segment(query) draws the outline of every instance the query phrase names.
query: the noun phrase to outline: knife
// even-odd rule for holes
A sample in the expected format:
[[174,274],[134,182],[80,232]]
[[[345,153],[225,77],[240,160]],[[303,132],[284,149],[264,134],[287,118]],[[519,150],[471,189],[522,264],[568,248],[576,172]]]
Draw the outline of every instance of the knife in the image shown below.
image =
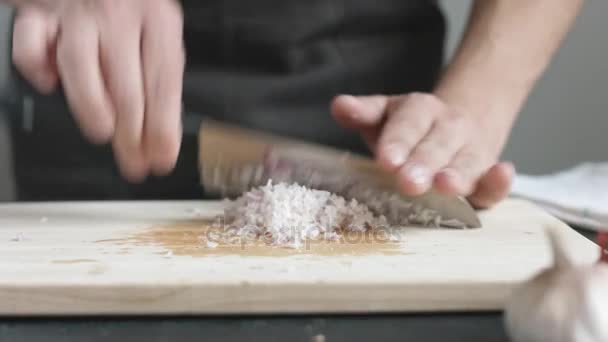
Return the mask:
[[372,198],[370,194],[382,195],[385,199],[397,196],[401,201],[418,205],[424,208],[436,211],[441,217],[444,226],[479,228],[481,224],[477,213],[463,197],[448,196],[432,190],[420,196],[408,196],[398,191],[396,176],[383,169],[371,158],[329,147],[245,128],[208,119],[203,119],[199,132],[199,167],[202,183],[206,191],[217,193],[227,197],[237,196],[253,187],[263,185],[268,181],[279,182],[296,182],[307,187],[330,191],[365,202]]

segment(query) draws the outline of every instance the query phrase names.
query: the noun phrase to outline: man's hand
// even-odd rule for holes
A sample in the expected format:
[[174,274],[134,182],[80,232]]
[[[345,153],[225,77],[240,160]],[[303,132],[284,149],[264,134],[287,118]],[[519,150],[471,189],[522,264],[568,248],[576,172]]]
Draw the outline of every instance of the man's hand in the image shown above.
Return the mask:
[[[479,207],[490,207],[507,195],[514,169],[509,163],[496,163],[518,113],[537,80],[541,76],[582,6],[583,0],[547,0],[525,1],[497,0],[475,0],[466,32],[454,57],[444,71],[433,94],[413,94],[398,96],[337,97],[332,104],[332,110],[337,120],[347,127],[360,130],[383,166],[397,173],[403,192],[414,195],[424,192],[431,187],[449,194],[467,195],[472,203]],[[550,23],[542,19],[552,17]]]
[[394,96],[339,96],[333,101],[332,111],[337,121],[346,127],[360,131],[374,153],[379,163],[388,170],[396,173],[402,192],[411,195],[417,195],[428,191],[431,187],[448,194],[469,196],[470,202],[479,207],[488,207],[505,197],[508,193],[514,170],[510,163],[496,163],[509,130],[509,125],[499,126],[481,116],[474,116],[450,105],[433,94],[413,93],[408,95]]
[[182,36],[183,25],[181,9],[175,0],[60,0],[48,1],[39,6],[24,1],[19,7],[14,29],[13,50],[13,61],[24,77],[43,93],[50,93],[61,83],[71,109],[85,136],[95,143],[112,143],[116,159],[123,175],[131,181],[141,181],[151,172],[157,175],[168,174],[175,165],[181,142],[181,102],[183,71],[185,61]]

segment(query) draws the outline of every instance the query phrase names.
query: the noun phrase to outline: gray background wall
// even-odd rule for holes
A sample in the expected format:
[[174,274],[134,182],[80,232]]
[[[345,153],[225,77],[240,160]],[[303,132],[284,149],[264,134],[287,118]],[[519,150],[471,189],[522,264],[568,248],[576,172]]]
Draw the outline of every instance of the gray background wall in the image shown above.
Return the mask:
[[[608,1],[600,0],[589,0],[575,26],[544,77],[539,83],[520,115],[503,158],[515,161],[519,171],[530,173],[544,173],[568,167],[580,162],[592,160],[608,160],[608,152],[605,148],[608,138],[604,135],[608,125],[608,34],[608,23],[604,23],[604,17],[608,10]],[[444,0],[443,4],[449,19],[450,33],[448,44],[448,50],[453,52],[465,24],[471,0]],[[13,191],[9,161],[9,148],[6,127],[0,119],[0,200],[6,200],[11,198]]]

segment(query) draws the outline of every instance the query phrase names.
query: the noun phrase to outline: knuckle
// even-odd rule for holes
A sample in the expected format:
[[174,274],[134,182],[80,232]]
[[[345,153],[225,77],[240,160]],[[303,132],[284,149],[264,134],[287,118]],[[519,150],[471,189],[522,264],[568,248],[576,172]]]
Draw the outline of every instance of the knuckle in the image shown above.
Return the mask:
[[468,121],[464,118],[460,116],[451,116],[437,121],[437,130],[442,134],[446,136],[461,136],[469,134],[469,125]]
[[156,128],[148,130],[146,138],[148,143],[152,147],[154,151],[158,151],[158,154],[171,158],[177,149],[178,147],[178,137],[175,131],[171,129],[166,125],[164,125]]
[[462,129],[461,123],[459,119],[445,118],[437,118],[433,123],[430,134],[434,139],[444,143],[455,141],[463,140],[463,137],[467,135]]
[[409,117],[405,118],[399,125],[402,127],[397,128],[397,132],[401,137],[406,138],[409,136],[420,136],[424,134],[428,129],[430,125],[426,119],[421,116],[411,117],[407,116]]

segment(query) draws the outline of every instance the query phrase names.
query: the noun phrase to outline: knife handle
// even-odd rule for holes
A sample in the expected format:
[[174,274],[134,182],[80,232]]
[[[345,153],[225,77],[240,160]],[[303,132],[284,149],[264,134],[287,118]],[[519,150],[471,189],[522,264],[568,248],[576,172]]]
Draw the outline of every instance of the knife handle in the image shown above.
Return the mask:
[[16,68],[12,60],[13,46],[13,28],[16,15],[16,11],[14,7],[6,5],[0,5],[0,43],[4,44],[4,48],[0,48],[0,105],[5,112],[12,116],[17,115],[21,115],[22,117],[34,115],[35,108],[43,108],[54,113],[64,113],[66,116],[70,111],[62,89],[59,86],[56,91],[49,95],[40,94],[29,82],[24,79]]

